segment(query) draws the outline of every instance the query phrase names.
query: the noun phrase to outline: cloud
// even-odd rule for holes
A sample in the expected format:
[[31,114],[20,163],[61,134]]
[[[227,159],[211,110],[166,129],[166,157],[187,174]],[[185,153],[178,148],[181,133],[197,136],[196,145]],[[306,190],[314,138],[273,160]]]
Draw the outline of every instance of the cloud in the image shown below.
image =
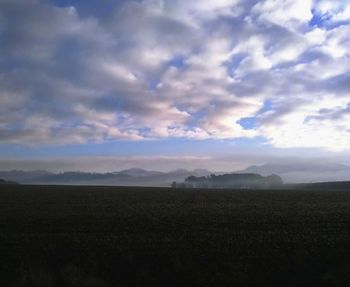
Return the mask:
[[[174,137],[202,139],[232,139],[261,136],[276,147],[320,147],[332,150],[344,150],[349,148],[350,140],[348,125],[350,55],[348,47],[350,43],[349,1],[241,1],[237,0],[203,1],[163,0],[121,1],[104,11],[101,7],[94,12],[94,1],[89,0],[74,7],[58,7],[47,1],[1,0],[0,5],[0,89],[0,143],[12,143],[28,145],[83,143],[113,140],[139,140]],[[243,118],[252,118],[256,123],[253,128],[247,129],[239,124]]]
[[312,6],[312,0],[287,0],[283,1],[269,0],[263,0],[265,1],[260,1],[254,6],[252,10],[253,14],[257,15],[258,19],[269,22],[286,27],[290,29],[296,29],[301,25],[303,25],[308,22],[312,18],[312,14],[311,10]]
[[322,17],[324,21],[329,22],[334,22],[349,21],[350,13],[350,1],[346,0],[340,1],[318,0],[320,1],[315,1],[314,5],[314,9],[316,13]]

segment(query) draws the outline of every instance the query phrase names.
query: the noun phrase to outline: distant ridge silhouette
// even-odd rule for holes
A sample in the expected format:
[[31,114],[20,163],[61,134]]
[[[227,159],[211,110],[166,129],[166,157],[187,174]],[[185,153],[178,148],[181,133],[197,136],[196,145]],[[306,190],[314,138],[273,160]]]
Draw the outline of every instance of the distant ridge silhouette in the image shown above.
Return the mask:
[[299,183],[306,182],[304,183],[318,182],[341,181],[350,181],[350,166],[342,164],[331,163],[325,162],[315,162],[309,161],[311,162],[300,161],[302,162],[282,163],[269,163],[262,165],[254,165],[242,170],[236,172],[241,173],[257,173],[266,176],[272,174],[277,174],[282,177],[285,183]]
[[131,168],[115,172],[99,173],[70,171],[59,173],[53,173],[45,171],[21,171],[17,170],[9,171],[0,171],[0,178],[26,184],[58,184],[81,185],[111,185],[134,186],[153,186],[168,187],[173,180],[182,181],[187,177],[192,175],[197,176],[207,175],[212,172],[202,169],[192,170],[180,169],[168,172],[150,171],[138,168]]

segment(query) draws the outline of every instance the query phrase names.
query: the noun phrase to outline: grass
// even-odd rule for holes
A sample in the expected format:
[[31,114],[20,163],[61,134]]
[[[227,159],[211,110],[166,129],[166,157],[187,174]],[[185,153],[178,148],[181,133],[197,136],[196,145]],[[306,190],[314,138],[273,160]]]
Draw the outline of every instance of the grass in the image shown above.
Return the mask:
[[41,186],[9,186],[0,186],[0,286],[194,286],[350,286],[350,192],[344,191],[240,190],[201,190],[156,188]]

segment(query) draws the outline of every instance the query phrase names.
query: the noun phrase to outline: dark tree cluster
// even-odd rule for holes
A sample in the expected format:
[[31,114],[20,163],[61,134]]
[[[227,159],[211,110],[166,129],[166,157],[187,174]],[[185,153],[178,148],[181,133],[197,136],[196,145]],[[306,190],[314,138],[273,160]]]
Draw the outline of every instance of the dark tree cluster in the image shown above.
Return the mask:
[[173,182],[172,185],[173,188],[237,188],[247,189],[256,188],[267,188],[280,187],[283,183],[281,177],[275,174],[265,177],[258,174],[250,173],[234,173],[230,174],[217,175],[213,174],[207,177],[203,176],[200,177],[192,176],[187,177],[183,183],[179,183]]

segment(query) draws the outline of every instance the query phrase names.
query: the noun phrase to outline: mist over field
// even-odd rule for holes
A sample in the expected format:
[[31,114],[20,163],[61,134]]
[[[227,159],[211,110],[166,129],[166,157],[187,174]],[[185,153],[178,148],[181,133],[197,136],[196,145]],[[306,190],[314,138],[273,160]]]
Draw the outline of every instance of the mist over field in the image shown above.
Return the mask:
[[[0,178],[21,183],[34,184],[48,184],[99,185],[132,186],[142,186],[169,187],[173,181],[178,182],[183,182],[188,176],[208,176],[212,174],[218,175],[225,174],[257,174],[263,176],[268,176],[275,174],[281,177],[284,183],[303,183],[326,182],[350,181],[350,166],[316,159],[311,161],[295,160],[291,161],[289,160],[259,165],[252,165],[242,169],[232,169],[227,171],[199,168],[191,169],[179,168],[168,171],[164,171],[152,170],[136,167],[129,168],[121,170],[110,170],[106,172],[98,172],[93,169],[84,171],[84,165],[94,165],[95,161],[91,163],[91,159],[85,159],[82,161],[78,161],[72,164],[72,160],[61,161],[61,163],[52,161],[41,162],[39,161],[30,161],[26,163],[20,162],[12,162],[11,168],[7,170],[0,170]],[[119,166],[120,162],[116,159],[106,159],[100,159],[101,166],[106,167],[105,161],[109,161],[111,165]],[[54,171],[58,166],[67,168],[76,166],[76,170],[64,170]],[[33,169],[35,167],[48,168],[48,170]],[[207,161],[203,160],[203,165],[210,163],[210,158]],[[171,159],[163,160],[166,165]],[[20,168],[26,166],[30,167],[28,170]],[[196,164],[195,160],[189,160],[192,164]],[[0,166],[6,165],[0,161]],[[158,166],[156,161],[153,165]],[[82,170],[77,167],[81,166]],[[11,165],[7,162],[7,166]]]

